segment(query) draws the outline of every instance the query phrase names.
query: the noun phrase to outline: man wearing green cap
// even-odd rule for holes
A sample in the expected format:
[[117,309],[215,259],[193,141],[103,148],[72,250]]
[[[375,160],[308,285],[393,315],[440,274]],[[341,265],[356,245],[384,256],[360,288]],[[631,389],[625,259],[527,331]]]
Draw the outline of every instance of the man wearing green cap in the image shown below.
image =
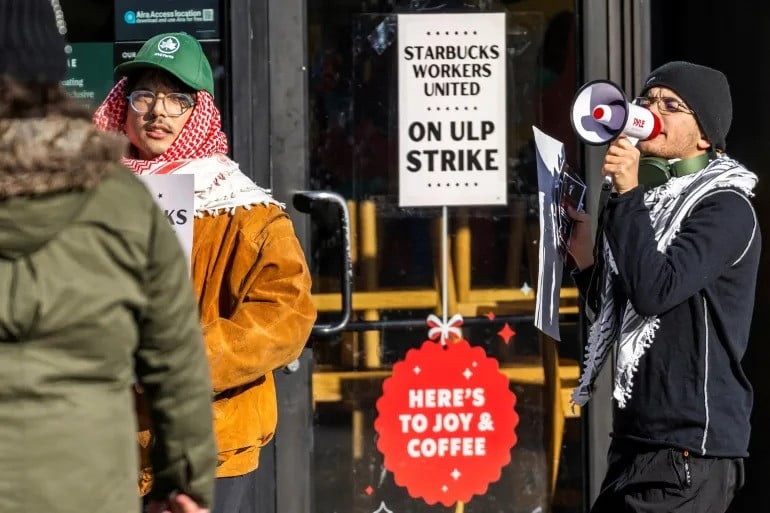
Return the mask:
[[[253,489],[260,448],[272,438],[277,422],[276,396],[272,371],[296,359],[306,342],[316,315],[310,296],[310,279],[307,265],[292,225],[282,205],[240,171],[238,164],[227,158],[227,138],[222,131],[219,111],[213,103],[214,86],[211,68],[197,39],[182,32],[161,34],[147,41],[132,61],[119,65],[114,72],[121,78],[94,115],[95,125],[103,130],[124,133],[130,141],[130,154],[122,161],[137,174],[187,173],[195,175],[195,210],[191,270],[211,372],[214,400],[214,425],[218,448],[218,465],[213,513],[248,513],[254,510],[247,491]],[[149,468],[145,468],[139,486],[154,499]],[[147,431],[140,434],[140,444],[146,446],[151,442]]]

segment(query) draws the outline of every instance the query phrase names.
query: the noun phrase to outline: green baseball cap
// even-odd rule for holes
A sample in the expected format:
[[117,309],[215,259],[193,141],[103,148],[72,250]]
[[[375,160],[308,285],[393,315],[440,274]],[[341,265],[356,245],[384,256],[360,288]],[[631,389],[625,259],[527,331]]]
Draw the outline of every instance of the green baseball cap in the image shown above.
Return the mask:
[[197,91],[204,90],[214,96],[214,86],[212,69],[198,40],[185,32],[175,32],[156,35],[145,43],[139,50],[133,60],[120,64],[114,69],[115,78],[125,76],[136,70],[144,68],[156,68],[167,72]]

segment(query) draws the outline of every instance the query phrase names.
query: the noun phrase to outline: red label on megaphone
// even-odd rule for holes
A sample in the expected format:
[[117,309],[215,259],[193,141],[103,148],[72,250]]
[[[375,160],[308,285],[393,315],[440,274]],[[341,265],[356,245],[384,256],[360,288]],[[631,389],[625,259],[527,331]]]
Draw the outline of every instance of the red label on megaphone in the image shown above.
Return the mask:
[[593,117],[595,121],[604,125],[613,130],[617,130],[622,126],[621,132],[629,137],[636,138],[642,140],[654,138],[660,131],[660,119],[648,109],[632,104],[626,104],[625,106],[617,105],[599,105],[594,108]]

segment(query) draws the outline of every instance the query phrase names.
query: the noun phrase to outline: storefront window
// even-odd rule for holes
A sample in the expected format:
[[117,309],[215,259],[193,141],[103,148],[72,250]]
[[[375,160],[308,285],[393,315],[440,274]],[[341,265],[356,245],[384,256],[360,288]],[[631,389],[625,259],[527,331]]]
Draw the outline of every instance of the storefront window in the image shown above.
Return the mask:
[[[518,441],[499,480],[466,504],[453,505],[452,511],[485,512],[582,511],[581,422],[570,410],[564,392],[576,377],[580,339],[574,290],[565,277],[559,362],[553,363],[555,342],[542,336],[532,325],[534,279],[537,273],[538,202],[532,124],[565,143],[569,161],[575,162],[575,141],[569,124],[568,109],[576,88],[575,16],[573,2],[476,2],[411,2],[312,0],[307,3],[310,112],[310,188],[337,191],[348,200],[354,222],[354,319],[363,330],[367,321],[379,323],[376,330],[352,331],[336,338],[315,341],[316,365],[314,375],[315,506],[317,511],[366,512],[380,511],[407,512],[448,511],[444,505],[429,506],[396,484],[376,446],[375,405],[393,365],[427,338],[426,315],[441,312],[441,208],[400,208],[398,200],[398,86],[397,45],[399,13],[506,11],[507,120],[507,206],[449,208],[449,315],[460,312],[465,318],[488,316],[490,321],[463,328],[463,336],[498,360],[518,400]],[[328,313],[320,300],[322,316],[333,317],[338,270],[334,233],[317,226],[310,257],[317,298],[329,298]],[[511,327],[516,333],[509,341],[499,333],[505,324],[492,319],[516,315],[522,320]],[[520,368],[528,369],[540,376],[528,382]]]

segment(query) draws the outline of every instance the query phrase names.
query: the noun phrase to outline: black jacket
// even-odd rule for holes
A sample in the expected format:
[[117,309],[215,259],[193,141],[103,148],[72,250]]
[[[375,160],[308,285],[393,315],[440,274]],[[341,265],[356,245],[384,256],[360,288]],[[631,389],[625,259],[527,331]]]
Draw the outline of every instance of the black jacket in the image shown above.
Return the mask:
[[[638,188],[608,200],[604,225],[604,232],[618,268],[621,286],[616,289],[616,301],[628,298],[636,311],[643,316],[657,315],[660,321],[653,343],[639,361],[632,395],[625,408],[614,408],[613,436],[661,446],[685,449],[697,454],[728,457],[746,457],[749,438],[752,389],[740,365],[747,346],[753,308],[756,278],[761,242],[758,223],[753,207],[744,193],[731,189],[721,189],[706,196],[691,211],[665,254],[658,251],[642,189]],[[586,292],[588,269],[575,277],[579,287]]]

